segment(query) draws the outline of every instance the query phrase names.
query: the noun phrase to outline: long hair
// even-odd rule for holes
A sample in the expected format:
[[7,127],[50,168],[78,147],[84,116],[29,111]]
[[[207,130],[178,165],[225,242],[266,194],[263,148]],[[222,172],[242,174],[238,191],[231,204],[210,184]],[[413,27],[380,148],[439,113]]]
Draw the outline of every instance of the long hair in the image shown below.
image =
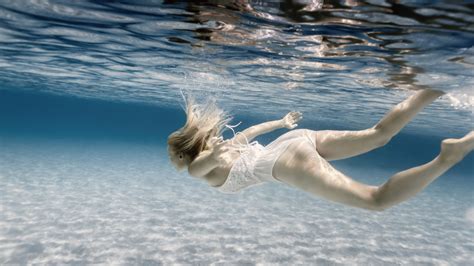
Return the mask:
[[205,104],[197,104],[193,97],[187,96],[189,97],[185,97],[185,110],[187,118],[184,126],[171,134],[168,138],[168,144],[174,153],[179,154],[187,155],[191,161],[191,162],[203,151],[210,148],[209,140],[213,137],[220,137],[225,126],[231,119],[226,112],[225,112],[216,105],[215,101],[208,100]]

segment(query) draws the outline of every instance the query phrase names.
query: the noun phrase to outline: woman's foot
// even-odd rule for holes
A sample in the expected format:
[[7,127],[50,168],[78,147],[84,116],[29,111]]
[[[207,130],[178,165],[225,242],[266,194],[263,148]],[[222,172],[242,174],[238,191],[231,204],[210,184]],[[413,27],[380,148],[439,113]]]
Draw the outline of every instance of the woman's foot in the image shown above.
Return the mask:
[[429,89],[425,89],[419,91],[416,97],[421,101],[427,101],[431,102],[435,100],[445,94],[445,92],[439,90]]
[[441,150],[439,158],[445,162],[454,164],[460,161],[470,152],[474,149],[474,131],[471,131],[463,137],[458,139],[446,139],[442,141],[441,146]]

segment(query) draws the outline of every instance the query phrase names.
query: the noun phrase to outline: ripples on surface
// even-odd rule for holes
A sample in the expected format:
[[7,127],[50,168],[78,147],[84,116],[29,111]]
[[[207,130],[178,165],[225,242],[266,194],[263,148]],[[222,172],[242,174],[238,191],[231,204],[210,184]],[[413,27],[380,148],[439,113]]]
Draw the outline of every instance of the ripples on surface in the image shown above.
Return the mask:
[[[177,89],[181,88],[201,94],[206,92],[223,97],[222,101],[233,106],[255,106],[269,112],[261,103],[274,102],[288,106],[306,108],[305,102],[299,103],[300,99],[311,99],[324,107],[327,99],[348,94],[392,103],[395,99],[382,91],[378,93],[371,89],[390,88],[403,88],[414,89],[429,86],[451,92],[451,101],[460,107],[471,109],[474,101],[472,92],[474,55],[473,19],[474,7],[470,4],[454,4],[439,2],[428,6],[425,2],[409,1],[387,2],[381,1],[197,1],[73,1],[5,0],[0,2],[0,49],[1,83],[3,87],[25,88],[81,96],[176,105],[178,96]],[[287,97],[275,97],[274,91],[278,93]]]

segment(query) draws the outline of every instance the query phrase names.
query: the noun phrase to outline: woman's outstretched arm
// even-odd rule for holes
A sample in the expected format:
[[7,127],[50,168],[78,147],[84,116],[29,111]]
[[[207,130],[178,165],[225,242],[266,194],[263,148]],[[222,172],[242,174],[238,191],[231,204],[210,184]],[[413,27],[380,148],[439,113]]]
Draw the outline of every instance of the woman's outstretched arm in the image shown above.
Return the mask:
[[266,122],[252,126],[244,130],[235,136],[232,141],[236,143],[244,143],[249,142],[253,139],[258,136],[272,131],[278,129],[283,128],[294,129],[297,125],[296,123],[302,118],[302,114],[299,112],[289,112],[283,119]]

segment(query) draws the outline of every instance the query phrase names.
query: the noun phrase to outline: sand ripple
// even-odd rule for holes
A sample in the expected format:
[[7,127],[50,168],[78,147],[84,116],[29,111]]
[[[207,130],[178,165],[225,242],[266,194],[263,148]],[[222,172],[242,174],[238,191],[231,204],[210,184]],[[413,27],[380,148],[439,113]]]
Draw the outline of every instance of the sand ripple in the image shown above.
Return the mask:
[[136,145],[86,145],[65,148],[44,143],[33,148],[28,144],[6,144],[0,158],[2,169],[0,177],[0,264],[136,264],[143,265],[200,264],[227,265],[231,264],[330,265],[337,264],[356,265],[474,265],[473,223],[466,216],[473,204],[472,194],[453,184],[448,187],[442,182],[436,183],[420,196],[411,201],[382,213],[376,213],[354,209],[326,202],[279,184],[270,184],[254,188],[234,196],[224,195],[185,175],[176,174],[168,164],[162,148]]

